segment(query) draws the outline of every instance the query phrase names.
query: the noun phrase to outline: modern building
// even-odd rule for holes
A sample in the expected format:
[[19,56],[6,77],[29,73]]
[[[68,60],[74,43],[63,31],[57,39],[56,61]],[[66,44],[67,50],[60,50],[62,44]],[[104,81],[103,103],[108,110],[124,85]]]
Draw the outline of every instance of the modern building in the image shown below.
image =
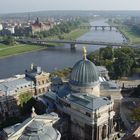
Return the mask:
[[61,136],[60,132],[52,126],[59,120],[59,118],[57,114],[53,112],[49,114],[39,115],[38,115],[34,112],[34,108],[32,109],[33,111],[31,117],[26,120],[22,123],[17,124],[13,126],[6,128],[4,128],[2,132],[0,134],[0,140],[60,140]]

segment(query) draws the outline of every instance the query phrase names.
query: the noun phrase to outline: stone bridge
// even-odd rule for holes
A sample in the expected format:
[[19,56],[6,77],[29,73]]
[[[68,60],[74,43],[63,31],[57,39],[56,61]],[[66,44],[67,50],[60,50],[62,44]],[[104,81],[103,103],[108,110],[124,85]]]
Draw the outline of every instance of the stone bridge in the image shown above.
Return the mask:
[[101,29],[102,29],[103,32],[105,29],[109,29],[111,32],[113,28],[119,29],[118,28],[121,26],[116,26],[106,25],[102,26],[98,25],[92,26],[93,25],[90,25],[86,26],[80,26],[80,28],[91,28],[96,30]]

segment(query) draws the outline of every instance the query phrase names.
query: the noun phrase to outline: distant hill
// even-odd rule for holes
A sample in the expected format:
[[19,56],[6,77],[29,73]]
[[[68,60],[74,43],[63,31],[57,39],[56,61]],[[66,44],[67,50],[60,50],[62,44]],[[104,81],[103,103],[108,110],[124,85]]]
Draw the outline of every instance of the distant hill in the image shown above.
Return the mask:
[[61,16],[59,17],[64,16],[87,16],[94,15],[109,16],[114,16],[118,15],[123,16],[140,16],[140,11],[79,11],[81,10],[73,11],[66,11],[68,10],[64,11],[65,10],[61,11],[60,10],[58,11],[44,11],[30,12],[20,13],[4,14],[0,14],[0,17],[20,17],[27,16],[29,14],[32,16],[46,17],[50,16],[51,17]]

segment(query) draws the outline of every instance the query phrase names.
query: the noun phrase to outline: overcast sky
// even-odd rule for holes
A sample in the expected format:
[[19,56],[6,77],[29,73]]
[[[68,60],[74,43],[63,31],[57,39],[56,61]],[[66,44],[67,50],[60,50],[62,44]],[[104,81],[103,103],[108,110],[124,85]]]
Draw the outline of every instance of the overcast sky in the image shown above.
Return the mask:
[[26,12],[34,11],[51,10],[140,10],[140,0],[0,0],[0,13]]

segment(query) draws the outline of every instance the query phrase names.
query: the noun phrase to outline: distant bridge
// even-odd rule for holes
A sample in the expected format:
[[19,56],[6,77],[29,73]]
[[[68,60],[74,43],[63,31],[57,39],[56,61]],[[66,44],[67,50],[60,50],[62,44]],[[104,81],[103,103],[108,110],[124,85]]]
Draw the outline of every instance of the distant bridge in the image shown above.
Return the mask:
[[48,45],[48,43],[59,43],[70,44],[70,45],[72,49],[76,47],[76,44],[80,44],[91,45],[96,45],[111,46],[126,46],[127,44],[126,42],[122,43],[115,43],[105,42],[91,41],[77,40],[50,40],[36,39],[19,39],[18,41],[22,43],[29,44],[44,45]]
[[97,25],[93,26],[95,25],[84,25],[86,26],[82,25],[84,26],[80,26],[80,28],[92,28],[96,30],[101,29],[104,31],[105,29],[109,29],[110,31],[114,28],[118,29],[120,26],[116,26],[106,25],[102,26],[101,24],[101,26],[99,25],[95,26]]

